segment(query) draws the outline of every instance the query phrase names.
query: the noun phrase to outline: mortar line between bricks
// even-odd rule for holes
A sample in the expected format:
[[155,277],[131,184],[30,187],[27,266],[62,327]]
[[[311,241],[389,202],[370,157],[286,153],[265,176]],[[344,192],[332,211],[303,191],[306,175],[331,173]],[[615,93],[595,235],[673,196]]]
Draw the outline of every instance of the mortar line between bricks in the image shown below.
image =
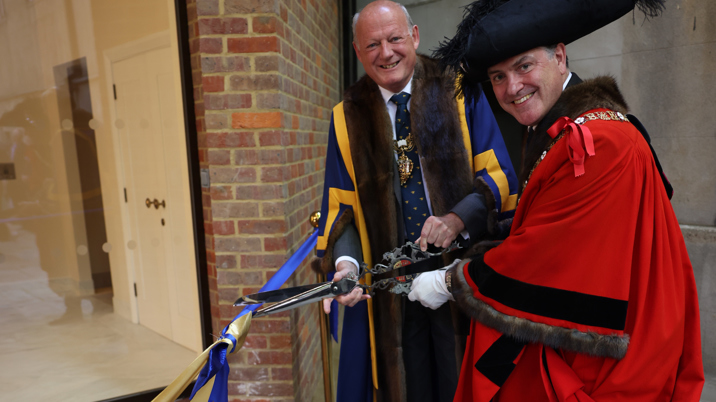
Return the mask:
[[[280,74],[283,75],[281,76],[286,78],[290,81],[294,82],[298,85],[302,86],[302,87],[307,89],[312,92],[318,94],[322,97],[326,97],[325,95],[321,95],[321,93],[296,80],[290,77],[286,74]],[[292,96],[294,97],[296,96],[289,94],[291,93],[286,92],[287,94]],[[289,62],[294,65],[298,66],[295,64],[290,62],[290,59]],[[319,80],[322,84],[323,86],[322,80]],[[311,102],[309,101],[305,101],[309,103]],[[295,97],[299,100],[300,98]],[[304,70],[302,69],[302,71],[306,71]],[[316,78],[314,77],[314,79],[318,79]]]
[[[297,47],[292,44],[293,43],[288,43],[288,40],[284,37],[281,36],[277,34],[276,36],[282,41],[286,42],[288,44],[300,54],[309,59],[311,59],[309,54],[303,51],[301,51],[301,45],[302,43],[304,48],[312,49],[311,48],[305,40],[297,34],[296,34],[294,30],[293,34],[297,36],[300,42]],[[319,55],[320,55],[320,53],[315,51],[313,52]]]
[[[325,43],[328,43],[328,41],[323,41],[311,32],[308,34],[313,37],[319,45],[320,46],[324,47],[327,53],[330,53],[329,49],[326,47]],[[300,20],[298,18],[295,13],[288,9],[288,13],[294,15],[295,19],[301,24]],[[321,29],[317,24],[313,23],[316,29],[316,31],[321,32]],[[288,22],[284,22],[285,25],[288,25]],[[336,27],[336,31],[338,31],[338,27]]]
[[[310,57],[310,56],[305,53],[301,51],[287,40],[284,37],[278,36],[280,42],[285,43],[291,48],[297,51],[297,54],[300,54],[307,59],[312,61],[312,64],[315,66],[317,70],[325,72],[325,70],[321,67],[317,66],[317,65]],[[289,62],[297,66],[303,71],[305,71],[310,74],[310,72],[306,70],[301,66],[300,67],[297,63],[293,63],[289,58]],[[306,44],[306,47],[311,47]],[[317,79],[318,77],[313,76]]]
[[[274,55],[278,53],[273,51],[259,52],[253,52],[249,53],[243,52],[237,53],[231,52],[225,51],[227,52],[215,53],[197,53],[201,57],[210,57],[227,56],[250,55],[247,57],[254,56],[259,56]],[[197,70],[200,71],[202,70]]]
[[[315,75],[311,73],[303,67],[296,63],[295,63],[289,59],[291,58],[286,58],[282,55],[286,61],[302,71],[305,72],[314,79],[320,82],[322,85],[327,86],[320,77]],[[311,64],[316,65],[314,61],[310,59],[308,60],[311,60]],[[330,81],[338,81],[333,79]]]

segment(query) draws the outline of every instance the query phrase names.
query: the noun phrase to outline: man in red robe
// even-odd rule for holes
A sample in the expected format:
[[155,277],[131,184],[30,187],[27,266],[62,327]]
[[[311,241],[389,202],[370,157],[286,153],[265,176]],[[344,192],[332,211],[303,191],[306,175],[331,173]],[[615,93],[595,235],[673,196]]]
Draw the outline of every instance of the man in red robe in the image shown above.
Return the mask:
[[[568,70],[565,44],[603,26],[632,9],[633,1],[602,0],[581,2],[552,0],[535,12],[528,1],[474,2],[454,41],[444,44],[439,53],[446,65],[465,69],[461,90],[469,97],[471,83],[489,78],[501,107],[530,129],[524,156],[520,197],[508,237],[503,242],[482,243],[471,259],[463,260],[447,269],[423,274],[414,281],[410,298],[434,309],[452,297],[473,319],[455,401],[698,401],[704,384],[698,305],[694,277],[684,241],[669,199],[671,191],[640,123],[627,113],[627,106],[614,80],[606,76],[583,82]],[[551,23],[556,9],[578,22],[561,24]],[[550,32],[519,36],[522,28],[535,33],[540,26]],[[658,3],[638,4],[645,11],[658,9]],[[618,10],[612,16],[597,15],[608,7]]]

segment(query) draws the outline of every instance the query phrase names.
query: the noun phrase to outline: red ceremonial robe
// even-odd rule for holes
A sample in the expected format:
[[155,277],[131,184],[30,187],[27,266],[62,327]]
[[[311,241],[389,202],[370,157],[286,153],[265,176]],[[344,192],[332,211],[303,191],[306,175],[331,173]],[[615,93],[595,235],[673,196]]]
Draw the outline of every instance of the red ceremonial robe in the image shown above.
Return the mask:
[[[455,401],[698,401],[704,382],[696,285],[682,235],[647,142],[632,124],[617,117],[607,120],[597,119],[584,122],[593,137],[594,155],[586,158],[584,174],[575,178],[575,156],[569,157],[569,135],[547,142],[546,154],[538,160],[520,199],[509,237],[501,244],[455,269],[454,293],[459,303],[473,318]],[[568,88],[537,130],[539,136],[560,116],[577,117],[608,110],[626,113],[626,107],[612,79],[602,78]],[[590,140],[579,137],[582,147]]]

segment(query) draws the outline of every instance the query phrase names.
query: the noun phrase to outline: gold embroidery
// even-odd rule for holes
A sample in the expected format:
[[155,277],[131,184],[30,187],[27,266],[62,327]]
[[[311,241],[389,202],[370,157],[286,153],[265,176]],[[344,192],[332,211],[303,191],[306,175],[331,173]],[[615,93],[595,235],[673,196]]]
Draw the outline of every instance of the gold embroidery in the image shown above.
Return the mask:
[[591,112],[583,115],[574,120],[576,124],[583,124],[589,121],[596,120],[603,120],[608,121],[612,120],[619,121],[623,121],[625,122],[629,120],[621,113],[609,110],[605,111]]

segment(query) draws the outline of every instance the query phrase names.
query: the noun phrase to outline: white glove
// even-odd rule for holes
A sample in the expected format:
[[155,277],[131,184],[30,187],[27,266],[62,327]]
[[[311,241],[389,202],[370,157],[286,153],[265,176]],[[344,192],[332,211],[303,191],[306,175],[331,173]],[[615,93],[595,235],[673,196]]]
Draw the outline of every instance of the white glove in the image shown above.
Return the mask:
[[456,264],[461,260],[456,260],[449,266],[438,270],[423,273],[413,280],[411,287],[411,291],[408,296],[409,300],[414,301],[418,301],[424,306],[435,310],[449,300],[454,300],[453,295],[449,292],[445,283],[445,272]]

